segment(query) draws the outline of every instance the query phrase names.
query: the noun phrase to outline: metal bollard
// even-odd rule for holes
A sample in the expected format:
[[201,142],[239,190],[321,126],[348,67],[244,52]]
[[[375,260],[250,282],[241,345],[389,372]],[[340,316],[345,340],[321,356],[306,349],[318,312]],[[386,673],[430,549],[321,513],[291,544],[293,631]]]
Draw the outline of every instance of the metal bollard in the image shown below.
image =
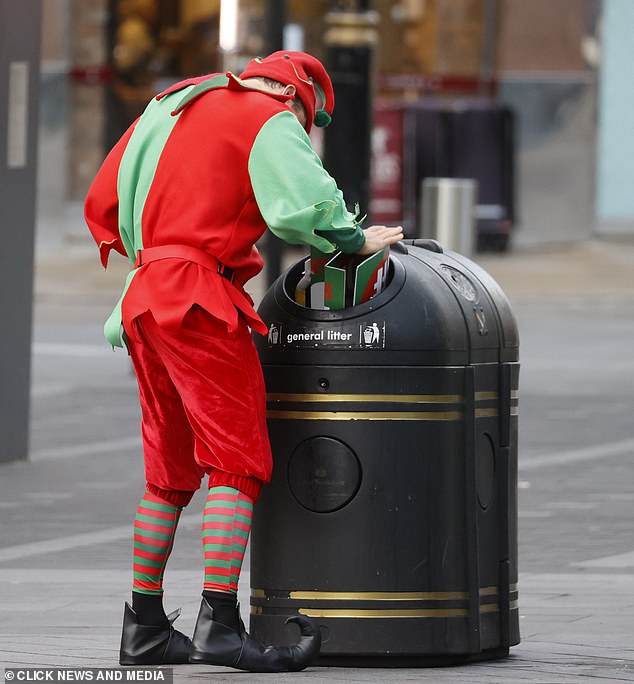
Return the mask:
[[473,254],[476,242],[475,227],[475,210],[477,191],[477,182],[472,179],[438,178],[427,178],[422,181],[421,196],[422,200],[420,237],[436,239],[445,249],[454,251],[468,257]]

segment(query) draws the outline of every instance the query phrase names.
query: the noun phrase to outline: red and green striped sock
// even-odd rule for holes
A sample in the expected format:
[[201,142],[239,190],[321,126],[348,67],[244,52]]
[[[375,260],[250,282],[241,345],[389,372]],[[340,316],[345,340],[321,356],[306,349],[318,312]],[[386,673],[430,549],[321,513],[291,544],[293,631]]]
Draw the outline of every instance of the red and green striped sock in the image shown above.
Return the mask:
[[210,488],[205,505],[202,528],[203,546],[205,569],[204,591],[220,591],[237,593],[238,583],[251,526],[254,501],[245,494],[234,488],[226,486],[215,486]]
[[173,505],[157,496],[146,491],[138,507],[134,523],[134,559],[133,592],[151,595],[163,595],[163,576],[167,562],[173,546],[175,533],[182,508]]

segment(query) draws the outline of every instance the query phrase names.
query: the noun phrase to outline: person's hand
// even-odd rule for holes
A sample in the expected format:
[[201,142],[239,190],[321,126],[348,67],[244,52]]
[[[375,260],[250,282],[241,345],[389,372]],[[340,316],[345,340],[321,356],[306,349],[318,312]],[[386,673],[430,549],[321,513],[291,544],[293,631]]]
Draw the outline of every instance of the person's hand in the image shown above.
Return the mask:
[[402,240],[404,236],[402,226],[391,227],[380,225],[373,225],[364,230],[366,240],[363,246],[358,250],[358,254],[367,255],[377,252],[387,246]]

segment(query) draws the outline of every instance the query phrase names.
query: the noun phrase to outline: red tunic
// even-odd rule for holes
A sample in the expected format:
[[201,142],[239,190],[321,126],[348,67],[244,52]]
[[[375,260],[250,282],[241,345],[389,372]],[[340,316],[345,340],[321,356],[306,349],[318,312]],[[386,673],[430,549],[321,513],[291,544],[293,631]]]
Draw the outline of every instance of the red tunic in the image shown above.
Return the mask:
[[[184,110],[164,146],[154,178],[143,207],[142,226],[142,243],[144,248],[161,245],[184,244],[196,247],[212,255],[236,273],[234,285],[195,263],[176,259],[153,262],[136,273],[123,301],[123,324],[127,334],[133,334],[132,319],[149,309],[161,326],[177,326],[194,303],[199,305],[234,329],[237,324],[237,309],[242,311],[252,329],[265,334],[266,328],[253,309],[251,298],[244,292],[243,285],[261,270],[263,263],[255,245],[266,229],[252,190],[248,169],[249,152],[262,125],[273,115],[289,109],[285,104],[260,92],[234,90],[223,88],[198,100]],[[119,234],[117,182],[121,160],[134,128],[136,121],[106,158],[87,195],[85,213],[88,225],[100,248],[102,262],[105,267],[111,248],[126,254]]]

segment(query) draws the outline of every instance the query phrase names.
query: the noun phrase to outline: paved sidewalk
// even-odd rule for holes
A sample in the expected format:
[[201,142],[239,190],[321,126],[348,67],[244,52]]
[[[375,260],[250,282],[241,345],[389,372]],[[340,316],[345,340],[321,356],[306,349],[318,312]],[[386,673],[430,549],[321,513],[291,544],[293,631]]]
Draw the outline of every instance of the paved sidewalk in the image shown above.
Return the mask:
[[[634,681],[634,556],[632,386],[631,336],[634,327],[634,243],[596,241],[500,255],[477,255],[475,260],[493,275],[510,299],[520,324],[522,373],[520,384],[520,567],[519,593],[521,642],[506,659],[456,667],[411,669],[312,668],[300,674],[252,675],[223,668],[184,666],[175,667],[175,681],[246,682],[300,680],[339,682],[525,682]],[[31,461],[0,466],[0,616],[0,664],[9,667],[116,667],[123,603],[129,597],[129,543],[131,521],[143,483],[135,387],[126,355],[109,353],[101,339],[100,326],[118,294],[126,268],[122,258],[104,275],[94,253],[81,244],[65,257],[49,252],[38,257],[36,282]],[[191,634],[200,599],[199,513],[203,502],[200,491],[183,517],[166,580],[168,610],[183,606],[177,626]],[[603,369],[593,369],[592,358],[607,343],[605,329],[613,337]],[[246,618],[248,603],[248,565],[242,578],[240,598]],[[256,300],[264,289],[261,279],[251,289]],[[588,401],[574,414],[573,396]],[[578,348],[568,341],[580,339]]]

